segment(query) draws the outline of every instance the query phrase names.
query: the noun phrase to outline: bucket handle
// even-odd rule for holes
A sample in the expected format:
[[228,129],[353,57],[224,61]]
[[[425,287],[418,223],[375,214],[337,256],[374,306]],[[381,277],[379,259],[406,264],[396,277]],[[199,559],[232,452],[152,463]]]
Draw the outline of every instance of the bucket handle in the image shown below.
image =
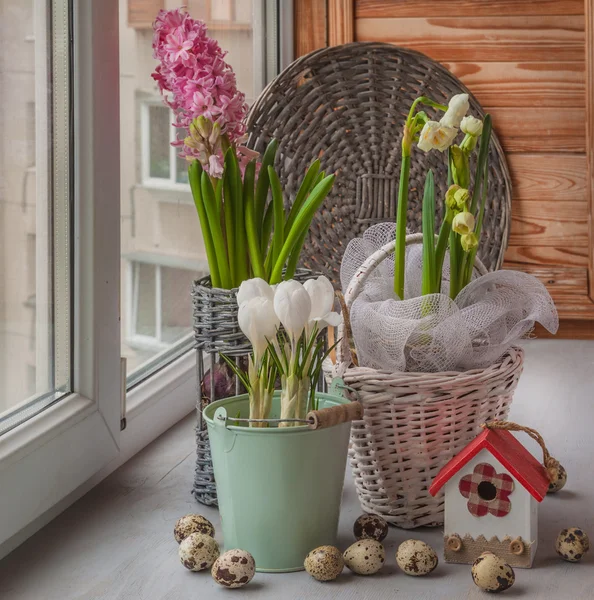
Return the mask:
[[310,430],[326,429],[339,424],[361,419],[363,415],[363,406],[357,401],[345,404],[337,405],[318,410],[313,410],[308,413],[305,419],[255,419],[229,418],[225,410],[220,408],[215,412],[215,421],[220,426],[227,426],[228,421],[239,423],[274,423],[289,422],[305,424]]

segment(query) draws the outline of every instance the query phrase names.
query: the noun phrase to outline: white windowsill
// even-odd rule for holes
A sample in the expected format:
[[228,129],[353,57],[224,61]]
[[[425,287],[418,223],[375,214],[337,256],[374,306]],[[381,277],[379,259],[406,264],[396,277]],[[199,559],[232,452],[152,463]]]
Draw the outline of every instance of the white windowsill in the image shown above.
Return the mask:
[[[49,522],[169,428],[196,409],[195,353],[192,349],[137,386],[127,394],[126,429],[121,432],[119,448],[113,447],[114,458],[100,471],[24,528],[0,545],[0,559]],[[2,437],[0,441],[0,458],[3,470],[35,449],[41,447],[75,422],[98,416],[93,402],[77,395],[71,395]]]

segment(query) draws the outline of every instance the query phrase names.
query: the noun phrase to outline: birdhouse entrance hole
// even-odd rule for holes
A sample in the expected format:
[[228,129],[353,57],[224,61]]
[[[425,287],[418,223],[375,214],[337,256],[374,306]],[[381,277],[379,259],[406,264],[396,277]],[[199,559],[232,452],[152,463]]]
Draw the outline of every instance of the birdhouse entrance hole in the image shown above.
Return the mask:
[[494,500],[497,494],[497,490],[494,484],[488,481],[483,481],[477,486],[477,491],[480,498],[486,501]]

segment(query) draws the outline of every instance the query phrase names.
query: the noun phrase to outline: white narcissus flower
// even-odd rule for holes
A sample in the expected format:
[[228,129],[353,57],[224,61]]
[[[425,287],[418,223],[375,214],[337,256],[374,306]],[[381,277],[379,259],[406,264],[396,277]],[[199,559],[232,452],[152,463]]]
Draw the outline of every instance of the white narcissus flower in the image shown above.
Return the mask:
[[237,302],[238,306],[247,301],[260,296],[273,300],[274,296],[274,290],[267,282],[260,278],[251,278],[253,279],[246,280],[242,282],[237,293]]
[[440,121],[441,124],[447,127],[459,128],[462,120],[469,109],[469,105],[468,94],[457,94],[450,99],[447,110]]
[[311,310],[311,300],[309,294],[302,284],[294,280],[282,281],[275,290],[274,301],[274,310],[278,318],[292,341],[298,340],[307,324],[308,323]]
[[264,354],[268,345],[268,340],[274,340],[279,326],[279,320],[275,313],[273,301],[269,298],[262,296],[257,296],[240,304],[238,314],[238,323],[241,330],[251,343],[254,351],[254,362],[257,366],[261,358]]
[[313,329],[314,325],[317,324],[318,331],[321,331],[328,326],[338,326],[342,320],[340,314],[333,312],[335,293],[332,284],[326,276],[321,276],[316,279],[310,279],[305,281],[303,285],[310,297],[311,301],[311,309],[307,329],[309,334]]
[[475,117],[468,115],[463,118],[460,124],[460,128],[463,133],[471,135],[474,137],[477,137],[481,135],[483,127],[483,121]]
[[452,227],[453,231],[461,235],[466,235],[474,231],[475,224],[475,220],[473,215],[469,212],[459,212],[454,218],[452,223]]
[[422,129],[418,143],[418,148],[426,152],[436,149],[442,152],[451,146],[456,136],[457,132],[456,128],[445,126],[440,123],[433,121],[427,121]]

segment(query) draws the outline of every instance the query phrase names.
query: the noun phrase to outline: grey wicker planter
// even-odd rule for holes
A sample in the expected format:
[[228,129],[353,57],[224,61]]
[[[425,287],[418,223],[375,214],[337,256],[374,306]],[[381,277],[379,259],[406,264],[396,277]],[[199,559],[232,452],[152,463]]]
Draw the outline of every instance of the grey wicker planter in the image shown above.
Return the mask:
[[[237,317],[238,308],[236,298],[237,288],[226,290],[211,287],[209,276],[195,281],[192,287],[194,334],[196,345],[197,397],[197,420],[196,435],[197,453],[194,483],[192,493],[197,501],[210,506],[217,506],[217,497],[208,437],[205,423],[202,417],[202,411],[205,406],[216,399],[213,371],[207,372],[208,365],[214,365],[221,353],[240,361],[251,353],[251,345],[238,326]],[[308,269],[298,269],[295,275],[295,279],[302,281],[319,276]],[[203,397],[201,385],[205,375],[211,378],[209,382],[210,398]],[[236,378],[232,394],[241,393],[240,381]]]

